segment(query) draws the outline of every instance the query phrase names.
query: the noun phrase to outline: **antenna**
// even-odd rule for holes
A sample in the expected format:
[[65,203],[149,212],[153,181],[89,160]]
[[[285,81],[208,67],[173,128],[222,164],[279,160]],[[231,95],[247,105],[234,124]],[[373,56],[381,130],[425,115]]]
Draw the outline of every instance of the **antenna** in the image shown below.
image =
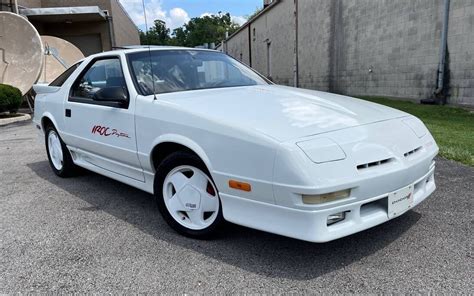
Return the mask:
[[149,61],[151,75],[152,83],[153,90],[152,90],[154,98],[152,99],[157,100],[155,86],[155,81],[154,77],[152,61],[151,56],[151,50],[148,33],[149,28],[148,27],[147,17],[145,4],[145,0],[142,0],[143,11],[144,15],[145,24],[146,32],[145,34],[148,45],[148,49]]

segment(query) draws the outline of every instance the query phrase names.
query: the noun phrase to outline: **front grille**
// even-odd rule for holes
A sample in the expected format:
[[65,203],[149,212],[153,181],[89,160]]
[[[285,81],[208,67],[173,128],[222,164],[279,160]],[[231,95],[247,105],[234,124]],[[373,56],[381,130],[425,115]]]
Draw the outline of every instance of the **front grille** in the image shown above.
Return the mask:
[[389,159],[385,159],[368,163],[358,165],[357,168],[358,170],[362,170],[379,166],[390,163],[391,162],[395,159],[393,158],[387,158]]
[[408,157],[416,153],[422,149],[421,145],[420,147],[417,148],[413,150],[409,151],[405,153],[404,154],[405,157]]

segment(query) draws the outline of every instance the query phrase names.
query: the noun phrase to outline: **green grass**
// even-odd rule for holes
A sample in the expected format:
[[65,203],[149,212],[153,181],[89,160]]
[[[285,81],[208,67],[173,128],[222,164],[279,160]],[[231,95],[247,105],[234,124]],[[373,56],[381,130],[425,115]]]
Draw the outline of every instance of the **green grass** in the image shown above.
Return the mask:
[[363,99],[398,109],[411,114],[421,119],[426,125],[435,139],[440,149],[440,155],[445,158],[461,162],[467,165],[474,167],[474,112],[460,108],[448,106],[426,105],[422,105],[411,102],[395,100],[383,98],[371,98],[364,97]]

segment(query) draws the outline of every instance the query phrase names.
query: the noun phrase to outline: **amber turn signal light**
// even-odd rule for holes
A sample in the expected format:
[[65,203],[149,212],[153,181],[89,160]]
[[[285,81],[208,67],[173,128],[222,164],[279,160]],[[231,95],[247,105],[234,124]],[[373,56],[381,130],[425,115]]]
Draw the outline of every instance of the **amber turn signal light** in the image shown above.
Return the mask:
[[234,180],[229,180],[229,187],[235,189],[244,191],[249,192],[251,191],[251,185],[247,183],[241,182]]

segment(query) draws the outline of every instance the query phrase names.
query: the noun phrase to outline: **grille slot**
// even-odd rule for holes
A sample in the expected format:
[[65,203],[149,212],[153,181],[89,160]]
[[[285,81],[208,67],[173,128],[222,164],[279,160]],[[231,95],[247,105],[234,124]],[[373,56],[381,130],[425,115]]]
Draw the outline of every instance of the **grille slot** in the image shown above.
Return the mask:
[[405,157],[408,157],[416,153],[422,149],[421,145],[420,147],[417,148],[413,150],[409,151],[405,153],[404,154]]
[[387,164],[393,161],[395,159],[391,158],[387,158],[389,159],[385,159],[368,163],[358,165],[357,168],[358,170],[362,170],[379,166]]

